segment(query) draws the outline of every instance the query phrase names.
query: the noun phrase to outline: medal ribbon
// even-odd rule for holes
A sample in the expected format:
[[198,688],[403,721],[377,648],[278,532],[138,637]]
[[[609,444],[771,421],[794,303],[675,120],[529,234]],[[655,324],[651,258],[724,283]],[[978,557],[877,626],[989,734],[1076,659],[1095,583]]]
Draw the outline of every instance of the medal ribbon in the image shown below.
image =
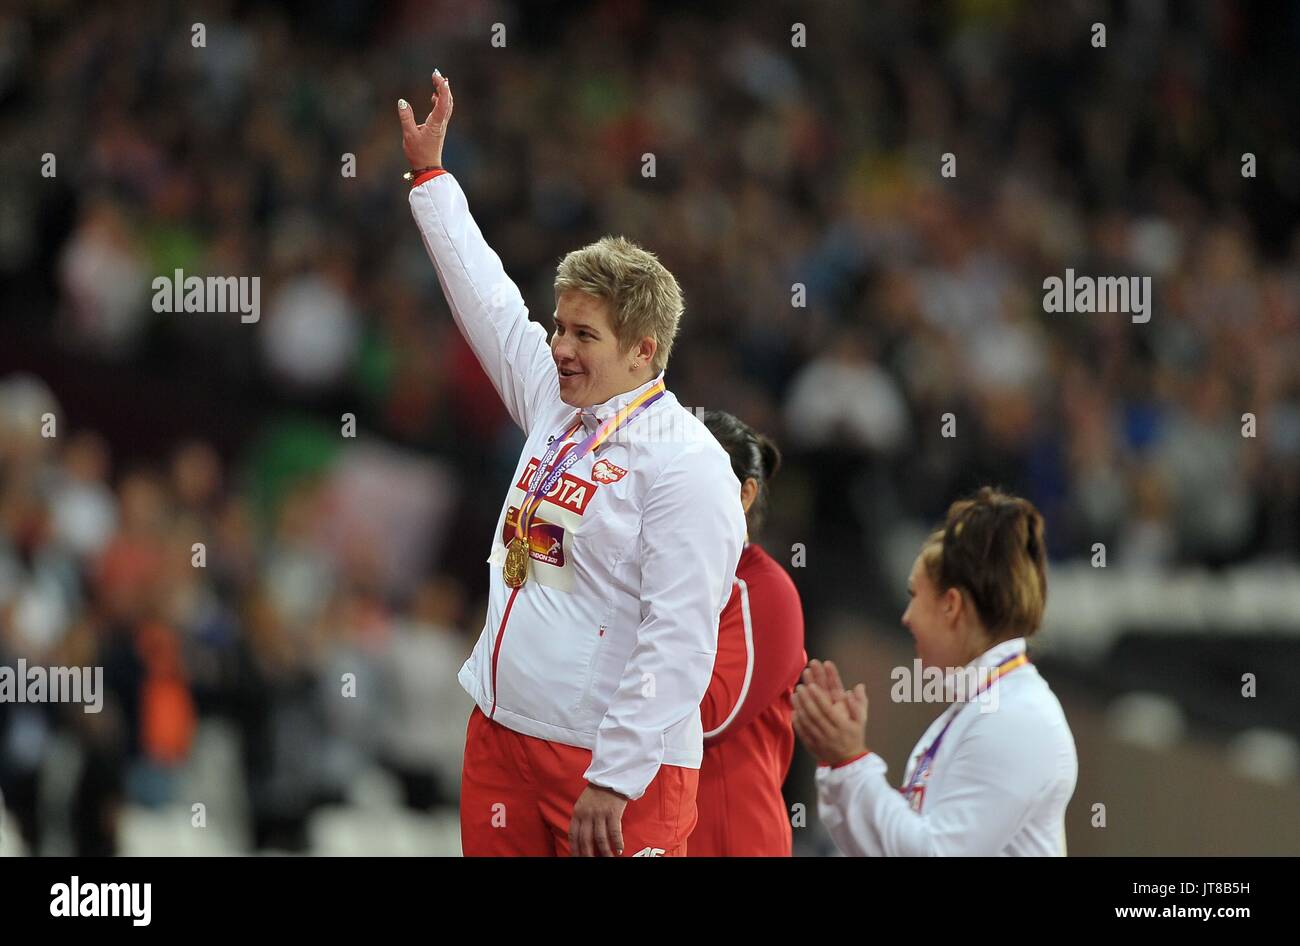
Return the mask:
[[[946,733],[960,710],[956,710],[951,716],[931,745],[926,750],[914,768],[907,785],[902,791],[905,796],[910,794],[932,763]],[[979,688],[974,696],[977,697],[996,682],[1001,677],[1029,663],[1027,655],[1022,652],[1004,660],[995,667],[988,682]]]
[[533,474],[521,505],[516,525],[516,538],[527,542],[528,529],[532,518],[545,496],[565,472],[581,458],[601,445],[620,429],[630,424],[640,414],[666,393],[665,382],[661,379],[644,391],[615,415],[611,416],[580,444],[566,455],[543,479],[543,475],[567,441],[581,425],[581,413],[552,444]]

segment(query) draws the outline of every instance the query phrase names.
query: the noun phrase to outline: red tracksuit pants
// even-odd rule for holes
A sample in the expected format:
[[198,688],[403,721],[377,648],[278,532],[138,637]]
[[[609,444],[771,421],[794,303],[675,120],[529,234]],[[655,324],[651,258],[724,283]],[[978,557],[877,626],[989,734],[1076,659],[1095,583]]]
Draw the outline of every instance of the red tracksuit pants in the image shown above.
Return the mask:
[[[569,829],[574,804],[588,785],[582,776],[591,763],[592,751],[521,734],[492,721],[476,705],[468,723],[460,802],[462,849],[465,856],[570,856]],[[627,804],[622,818],[623,856],[686,856],[687,839],[695,827],[698,770],[663,764],[643,796]]]

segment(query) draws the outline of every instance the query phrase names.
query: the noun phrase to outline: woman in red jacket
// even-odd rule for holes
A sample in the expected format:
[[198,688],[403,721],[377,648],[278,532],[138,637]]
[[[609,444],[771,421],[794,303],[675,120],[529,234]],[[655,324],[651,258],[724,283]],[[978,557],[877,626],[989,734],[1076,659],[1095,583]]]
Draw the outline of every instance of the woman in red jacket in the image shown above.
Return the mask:
[[790,696],[807,662],[801,602],[794,584],[785,569],[749,538],[761,525],[768,501],[768,482],[780,465],[780,455],[775,445],[729,413],[707,410],[698,415],[729,454],[740,488],[749,533],[738,564],[732,594],[720,617],[716,663],[701,709],[705,740],[697,797],[698,823],[687,844],[687,856],[791,856],[792,826],[781,791],[792,757],[794,742]]

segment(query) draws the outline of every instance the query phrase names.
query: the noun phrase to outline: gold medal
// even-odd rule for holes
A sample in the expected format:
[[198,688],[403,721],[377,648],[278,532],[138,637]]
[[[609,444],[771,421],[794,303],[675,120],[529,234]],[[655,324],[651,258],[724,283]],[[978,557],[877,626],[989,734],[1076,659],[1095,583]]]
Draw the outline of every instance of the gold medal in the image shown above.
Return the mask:
[[529,556],[525,541],[519,537],[515,537],[509,544],[503,570],[503,575],[506,585],[512,588],[517,588],[523,585],[527,579]]
[[527,582],[530,561],[529,532],[533,515],[562,475],[580,458],[593,451],[624,425],[628,424],[666,393],[663,379],[659,379],[613,416],[602,422],[600,427],[565,457],[564,450],[570,438],[582,425],[581,411],[560,436],[551,438],[549,448],[533,473],[517,512],[516,535],[508,544],[503,565],[503,580],[508,587],[517,589]]

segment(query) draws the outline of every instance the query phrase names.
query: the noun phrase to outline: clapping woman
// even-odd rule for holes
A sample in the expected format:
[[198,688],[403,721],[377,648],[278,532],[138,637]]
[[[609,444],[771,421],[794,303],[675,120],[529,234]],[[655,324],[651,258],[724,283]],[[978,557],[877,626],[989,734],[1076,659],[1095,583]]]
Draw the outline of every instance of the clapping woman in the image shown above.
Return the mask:
[[1078,756],[1061,704],[1027,656],[1026,642],[1040,627],[1047,595],[1042,517],[1029,501],[985,487],[972,498],[952,503],[943,527],[929,536],[914,563],[909,581],[910,602],[901,620],[914,637],[923,669],[939,668],[950,683],[956,678],[980,680],[942,713],[918,741],[897,791],[886,780],[886,762],[867,748],[868,702],[862,685],[846,691],[833,663],[813,661],[793,697],[795,733],[821,763],[816,776],[820,817],[840,850],[849,855],[893,856],[948,855],[1065,855],[1064,813],[1076,785]]

